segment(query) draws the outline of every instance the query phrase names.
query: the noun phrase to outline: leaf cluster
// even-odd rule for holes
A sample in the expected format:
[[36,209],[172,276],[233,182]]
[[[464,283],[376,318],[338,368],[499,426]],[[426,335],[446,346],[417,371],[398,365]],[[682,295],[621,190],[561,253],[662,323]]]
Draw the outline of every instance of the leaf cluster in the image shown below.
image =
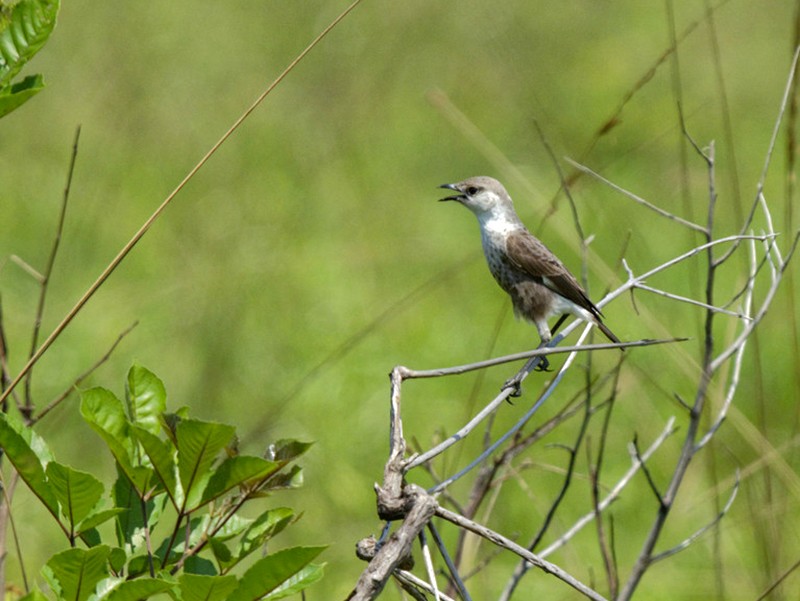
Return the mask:
[[[0,445],[14,468],[63,531],[71,547],[52,556],[41,573],[58,599],[136,600],[165,593],[177,600],[214,599],[279,599],[306,588],[322,576],[322,566],[311,563],[324,547],[295,547],[271,553],[253,562],[239,578],[231,571],[299,517],[288,506],[263,510],[254,518],[243,517],[242,509],[250,500],[263,499],[275,491],[301,485],[303,472],[294,462],[311,444],[285,439],[270,446],[264,457],[241,455],[236,448],[235,429],[229,425],[190,418],[185,408],[171,414],[166,411],[166,391],[160,379],[142,366],[134,365],[128,373],[124,403],[104,387],[88,389],[81,396],[81,415],[103,441],[115,460],[117,476],[109,491],[97,477],[57,462],[44,440],[12,413],[0,413]],[[104,541],[101,525],[112,522],[114,533]],[[28,593],[24,599],[46,599],[41,590]]]
[[41,74],[30,75],[17,82],[12,81],[25,65],[45,44],[54,29],[61,0],[22,0],[14,4],[6,4],[0,1],[0,117],[4,116],[20,106],[44,88],[44,82]]

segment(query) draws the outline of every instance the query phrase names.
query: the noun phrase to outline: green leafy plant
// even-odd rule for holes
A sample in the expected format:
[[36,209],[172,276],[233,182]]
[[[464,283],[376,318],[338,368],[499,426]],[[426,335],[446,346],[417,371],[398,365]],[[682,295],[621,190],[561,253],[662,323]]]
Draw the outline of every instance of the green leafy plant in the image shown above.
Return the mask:
[[61,0],[22,0],[13,4],[0,1],[0,118],[17,108],[43,89],[44,85],[43,77],[39,74],[27,76],[20,81],[12,83],[13,78],[21,71],[24,66],[43,46],[49,38],[55,26]]
[[[311,444],[290,440],[279,441],[269,446],[265,457],[238,454],[233,426],[189,418],[187,409],[166,413],[166,390],[160,379],[143,367],[134,364],[127,376],[125,402],[104,388],[92,388],[81,395],[81,414],[114,456],[118,474],[109,491],[94,475],[58,463],[42,438],[11,413],[0,413],[0,445],[18,473],[59,525],[71,547],[50,557],[41,573],[57,599],[131,601],[163,593],[184,601],[279,599],[304,589],[321,577],[323,566],[311,563],[325,547],[294,547],[265,555],[247,566],[239,578],[232,571],[299,517],[287,506],[262,510],[254,519],[241,516],[241,509],[249,502],[266,497],[276,491],[301,485],[303,472],[294,462]],[[101,525],[113,522],[114,534],[103,537]],[[41,591],[29,592],[23,599],[47,599]]]

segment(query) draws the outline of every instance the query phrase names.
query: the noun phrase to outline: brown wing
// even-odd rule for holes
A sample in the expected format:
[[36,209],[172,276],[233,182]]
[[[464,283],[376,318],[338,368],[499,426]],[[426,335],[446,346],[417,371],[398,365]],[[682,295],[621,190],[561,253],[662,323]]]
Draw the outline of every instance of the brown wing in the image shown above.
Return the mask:
[[507,238],[507,254],[510,262],[517,268],[524,272],[538,282],[599,318],[601,314],[599,310],[591,301],[576,279],[553,253],[542,243],[527,231],[522,230],[511,234]]

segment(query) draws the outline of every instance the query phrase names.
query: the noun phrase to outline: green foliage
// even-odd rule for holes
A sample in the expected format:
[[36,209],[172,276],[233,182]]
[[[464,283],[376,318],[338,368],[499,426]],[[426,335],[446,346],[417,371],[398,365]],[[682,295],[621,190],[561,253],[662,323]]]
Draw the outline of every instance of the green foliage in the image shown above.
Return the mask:
[[[311,446],[297,441],[279,441],[268,449],[269,458],[239,455],[234,445],[235,433],[233,426],[187,418],[186,412],[166,414],[166,392],[160,379],[137,364],[128,373],[125,404],[107,389],[93,388],[81,394],[81,415],[107,446],[117,465],[117,478],[106,496],[106,486],[94,476],[56,462],[45,442],[13,415],[0,413],[0,445],[29,489],[38,497],[68,538],[71,547],[50,557],[41,573],[57,599],[132,601],[165,592],[184,601],[199,599],[279,599],[306,588],[322,576],[322,566],[311,563],[325,547],[293,547],[262,557],[237,577],[229,572],[298,518],[291,509],[283,507],[265,509],[255,518],[242,517],[241,510],[248,502],[299,482],[300,467],[291,464]],[[97,527],[113,519],[115,541],[106,541]],[[33,600],[47,598],[34,590],[24,598]],[[154,538],[157,531],[162,533],[160,541]],[[113,506],[105,507],[109,497]]]
[[21,81],[12,84],[12,80],[24,66],[44,45],[49,38],[55,26],[61,0],[22,0],[11,6],[2,6],[0,17],[0,117],[16,109],[42,89],[44,85],[42,76],[37,74],[26,77]]

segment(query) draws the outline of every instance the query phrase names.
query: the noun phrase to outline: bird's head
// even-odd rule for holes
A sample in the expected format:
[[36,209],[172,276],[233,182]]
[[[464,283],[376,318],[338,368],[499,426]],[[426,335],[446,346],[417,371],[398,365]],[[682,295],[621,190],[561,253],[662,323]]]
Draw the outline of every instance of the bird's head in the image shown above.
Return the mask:
[[455,191],[457,193],[440,199],[440,201],[457,201],[472,211],[478,218],[490,216],[500,217],[514,214],[512,202],[506,190],[500,182],[490,177],[478,176],[455,183],[442,185],[439,187]]

